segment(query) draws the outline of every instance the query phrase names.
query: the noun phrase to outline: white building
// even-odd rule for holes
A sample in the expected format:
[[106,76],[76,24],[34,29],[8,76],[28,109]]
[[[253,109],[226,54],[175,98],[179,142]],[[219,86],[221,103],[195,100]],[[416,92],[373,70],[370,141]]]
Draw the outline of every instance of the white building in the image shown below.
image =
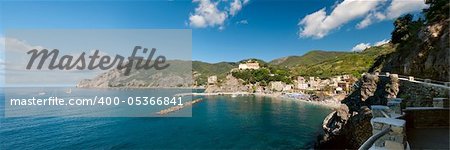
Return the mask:
[[306,81],[304,77],[300,76],[297,77],[297,82],[300,83],[306,83]]
[[306,90],[308,88],[308,84],[306,83],[297,83],[297,89],[304,90]]
[[283,91],[283,90],[285,86],[286,85],[282,82],[280,81],[273,81],[269,83],[270,87],[270,90],[275,91]]
[[283,91],[287,92],[292,90],[293,88],[293,86],[288,84],[289,85],[285,85],[282,91]]
[[208,85],[212,85],[216,83],[217,83],[217,76],[211,76],[209,77],[208,78]]
[[243,70],[250,69],[255,69],[255,70],[260,68],[259,64],[258,62],[246,61],[248,62],[239,64],[239,69]]

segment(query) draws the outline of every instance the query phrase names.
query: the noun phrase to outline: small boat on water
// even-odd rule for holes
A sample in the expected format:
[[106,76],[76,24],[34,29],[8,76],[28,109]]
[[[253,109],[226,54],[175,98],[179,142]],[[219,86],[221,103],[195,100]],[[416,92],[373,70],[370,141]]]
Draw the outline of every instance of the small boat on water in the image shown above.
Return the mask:
[[231,97],[234,97],[232,98],[239,96],[236,94],[232,94]]
[[43,92],[39,92],[38,95],[45,95],[47,93]]
[[73,92],[72,91],[71,88],[69,88],[65,90],[65,93],[69,94]]

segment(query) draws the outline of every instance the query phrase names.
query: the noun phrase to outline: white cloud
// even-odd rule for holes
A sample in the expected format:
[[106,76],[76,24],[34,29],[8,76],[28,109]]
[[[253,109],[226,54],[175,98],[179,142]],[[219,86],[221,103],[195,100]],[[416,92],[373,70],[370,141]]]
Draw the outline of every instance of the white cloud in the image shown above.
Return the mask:
[[241,20],[237,22],[235,23],[237,24],[248,24],[248,21],[246,20]]
[[190,26],[198,28],[214,27],[218,26],[219,30],[223,30],[225,27],[224,28],[225,21],[231,17],[236,15],[238,12],[242,10],[243,6],[247,4],[250,0],[234,0],[230,2],[229,6],[230,7],[226,9],[222,9],[222,10],[218,7],[220,2],[224,2],[226,3],[229,1],[220,1],[214,2],[210,0],[193,0],[194,3],[199,3],[193,14],[190,15],[189,20],[189,24]]
[[364,28],[373,23],[373,16],[374,18],[373,14],[370,14],[364,18],[361,22],[357,24],[356,28],[359,29],[360,29]]
[[391,41],[387,39],[383,39],[383,40],[376,42],[374,42],[376,43],[372,45],[369,43],[360,43],[354,46],[351,50],[351,51],[355,52],[359,52],[364,51],[364,50],[373,46],[380,46],[389,42]]
[[223,26],[224,22],[227,17],[227,13],[223,11],[221,11],[217,8],[218,2],[212,2],[209,0],[195,0],[192,2],[198,2],[199,4],[197,8],[195,10],[194,14],[191,14],[189,18],[190,22],[190,25],[194,27],[202,28],[210,26],[210,27],[219,26]]
[[362,29],[374,23],[386,20],[391,20],[408,13],[417,12],[427,7],[423,0],[373,0],[369,1],[365,0],[345,0],[330,7],[331,13],[327,14],[326,8],[323,8],[306,16],[300,20],[298,24],[299,28],[299,36],[305,38],[310,38],[308,37],[319,39],[327,35],[332,31],[354,20],[362,19],[356,26],[357,29]]
[[2,47],[6,46],[7,43],[8,45],[8,46],[6,50],[10,51],[14,51],[19,52],[28,51],[34,49],[39,49],[37,50],[44,49],[44,47],[36,45],[32,45],[30,44],[26,41],[14,38],[8,37],[0,37],[0,44]]
[[376,8],[378,4],[384,1],[382,0],[367,1],[351,0],[345,0],[338,4],[332,11],[329,15],[325,12],[325,8],[319,10],[315,12],[304,17],[298,24],[300,27],[299,36],[304,37],[321,38],[327,35],[332,30],[337,28],[346,23],[355,19],[363,17],[369,13],[371,9]]
[[231,16],[233,16],[237,14],[237,12],[238,12],[242,9],[242,5],[241,0],[235,0],[231,3],[230,7],[231,5],[229,12]]
[[370,46],[371,48],[370,43],[359,43],[361,44],[357,44],[357,45],[353,47],[351,51],[358,52],[365,50],[366,48],[370,48]]
[[379,46],[387,43],[391,41],[387,39],[384,39],[384,40],[376,42],[374,45],[375,46]]
[[409,13],[418,12],[422,10],[423,9],[428,7],[429,6],[424,3],[424,0],[392,0],[389,4],[387,8],[383,10],[376,10],[366,16],[366,18],[359,23],[357,24],[356,28],[361,29],[366,27],[372,24],[373,23],[382,21],[387,20],[392,20],[405,14]]
[[420,11],[423,9],[428,7],[429,6],[424,3],[424,0],[392,0],[391,4],[390,5],[387,9],[387,15],[386,13],[387,18],[392,19],[396,18],[404,14],[414,12]]
[[5,68],[5,61],[2,59],[0,59],[0,70],[6,69]]

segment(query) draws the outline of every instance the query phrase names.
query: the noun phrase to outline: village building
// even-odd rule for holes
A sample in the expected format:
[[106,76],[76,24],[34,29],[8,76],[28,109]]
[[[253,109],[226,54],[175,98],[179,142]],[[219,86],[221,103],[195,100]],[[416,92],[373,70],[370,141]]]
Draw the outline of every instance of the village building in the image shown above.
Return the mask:
[[255,70],[260,68],[259,64],[258,62],[254,62],[249,60],[250,61],[248,61],[245,63],[240,63],[239,65],[239,69],[242,70],[251,69],[255,69]]
[[284,87],[285,87],[285,83],[284,83],[280,81],[273,81],[269,83],[270,90],[275,91],[283,91]]
[[305,78],[301,76],[299,76],[298,75],[297,80],[294,81],[295,89],[304,90],[306,90],[308,87],[308,85]]
[[343,91],[349,91],[350,90],[350,86],[348,82],[342,81],[340,82],[338,82],[338,87],[342,88]]
[[213,85],[217,83],[217,76],[209,76],[208,79],[208,85]]
[[306,83],[306,79],[304,77],[300,76],[297,77],[297,82],[300,83]]
[[306,83],[297,83],[297,89],[304,90],[306,90],[308,88],[308,84]]
[[351,78],[350,75],[342,75],[342,79],[340,80],[347,80]]
[[282,91],[285,92],[291,92],[293,90],[293,86],[289,84],[284,86]]
[[319,83],[320,82],[316,81],[315,77],[309,77],[308,86],[308,90],[318,90],[319,88]]
[[335,94],[340,94],[344,92],[346,92],[342,90],[344,89],[340,87],[336,87],[335,90]]

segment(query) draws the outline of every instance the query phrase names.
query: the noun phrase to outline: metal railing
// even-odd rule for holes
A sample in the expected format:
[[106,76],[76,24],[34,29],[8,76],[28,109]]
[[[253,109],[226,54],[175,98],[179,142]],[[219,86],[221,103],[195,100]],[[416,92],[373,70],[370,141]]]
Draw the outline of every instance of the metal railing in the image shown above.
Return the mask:
[[[397,73],[399,80],[401,80],[406,81],[433,86],[450,89],[450,86],[449,82],[445,82],[428,79],[417,78],[412,76],[398,75]],[[391,131],[391,127],[388,127],[373,135],[366,140],[358,149],[359,150],[367,150],[372,147],[375,142],[383,136],[385,135]],[[389,73],[385,72],[381,73],[379,73],[378,76],[389,77]],[[402,114],[402,115],[394,118],[396,119],[400,119],[404,118],[406,114]],[[383,116],[388,117],[383,111]]]
[[[448,82],[434,80],[428,79],[419,78],[411,76],[402,75],[397,74],[399,79],[399,80],[408,81],[421,84],[424,84],[437,87],[450,89],[450,83]],[[390,73],[384,72],[383,73],[379,73],[378,77],[379,76],[388,77],[388,74]],[[410,77],[412,77],[413,80],[410,80]]]
[[[390,132],[391,127],[387,127],[389,128],[386,128],[375,134],[368,138],[358,149],[359,150],[367,150],[380,138],[386,134]],[[394,119],[399,119],[404,118],[406,114],[403,114],[399,116]]]
[[360,146],[358,150],[368,150],[375,142],[376,141],[380,138],[386,134],[390,132],[391,127],[388,127],[373,135]]

